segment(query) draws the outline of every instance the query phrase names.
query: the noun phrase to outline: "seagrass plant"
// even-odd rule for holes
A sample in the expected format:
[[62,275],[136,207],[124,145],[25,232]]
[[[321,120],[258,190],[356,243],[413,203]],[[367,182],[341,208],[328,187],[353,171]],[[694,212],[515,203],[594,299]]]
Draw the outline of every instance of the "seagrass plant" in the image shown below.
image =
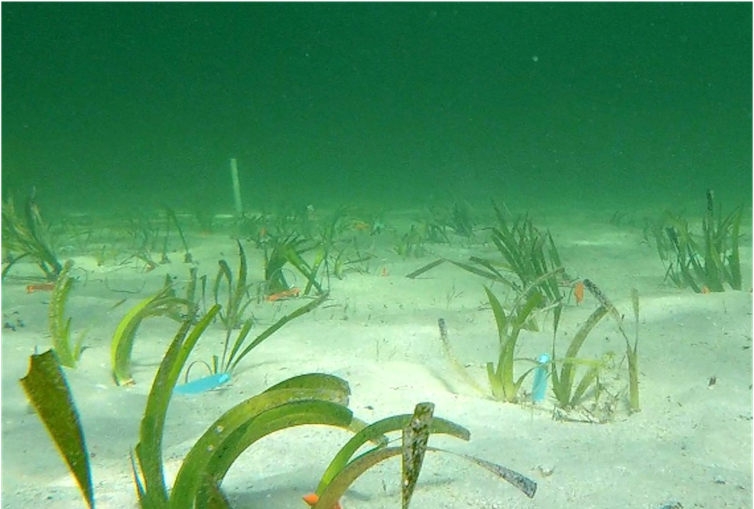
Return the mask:
[[[594,390],[596,395],[600,389],[600,373],[605,367],[608,356],[601,359],[586,359],[579,356],[579,352],[587,338],[596,325],[606,316],[610,316],[615,322],[625,342],[629,381],[629,412],[634,413],[640,411],[638,368],[639,310],[639,295],[635,289],[630,290],[635,326],[635,336],[632,344],[624,328],[622,316],[604,293],[590,279],[584,279],[584,285],[600,304],[572,338],[564,357],[555,356],[555,338],[557,334],[560,313],[554,314],[553,340],[551,370],[553,392],[560,408],[573,408],[581,402],[589,390]],[[583,367],[581,377],[577,379],[577,370]]]
[[[434,404],[425,403],[418,404],[413,415],[394,416],[368,426],[356,419],[347,407],[350,390],[345,380],[327,374],[307,374],[288,379],[234,406],[215,421],[196,442],[184,459],[170,490],[166,484],[162,455],[162,443],[167,410],[175,385],[193,347],[221,309],[215,304],[193,327],[194,315],[184,321],[166,353],[156,375],[149,395],[132,461],[138,499],[141,507],[151,509],[231,508],[220,487],[226,474],[236,460],[246,449],[265,436],[290,427],[308,424],[329,425],[351,430],[357,434],[339,452],[326,470],[314,496],[316,509],[331,509],[354,481],[372,466],[394,456],[402,456],[402,507],[408,508],[427,451],[448,452],[427,445],[430,433],[445,433],[465,440],[469,439],[469,431],[449,421],[433,417]],[[75,478],[89,507],[95,506],[88,452],[77,411],[57,358],[51,350],[43,354],[32,356],[29,373],[21,381],[28,398],[44,423]],[[530,497],[534,496],[537,487],[534,481],[508,468],[463,454],[450,453],[473,462],[512,484]],[[402,430],[401,447],[391,446],[383,434],[395,430]],[[353,458],[360,447],[370,441],[376,444],[372,449]]]
[[529,217],[517,218],[511,225],[497,205],[493,202],[498,225],[489,229],[490,239],[495,246],[502,260],[492,260],[477,256],[472,256],[466,261],[457,261],[446,259],[438,259],[405,276],[413,279],[447,261],[464,270],[493,282],[498,283],[520,295],[530,292],[530,288],[542,295],[537,307],[546,308],[558,306],[562,298],[559,283],[560,279],[570,280],[562,265],[557,248],[550,233],[543,233],[535,227]]
[[[427,233],[430,234],[430,230],[441,234],[436,239],[445,242],[450,242],[446,232],[447,228],[457,235],[468,238],[473,237],[476,225],[476,221],[473,216],[471,204],[465,202],[454,202],[451,207],[429,207],[430,218],[427,222],[428,229]],[[428,235],[428,238],[433,235]]]
[[493,205],[498,223],[497,227],[491,229],[491,239],[507,264],[507,269],[511,271],[516,275],[518,282],[513,281],[508,284],[518,293],[533,285],[537,291],[542,293],[541,306],[548,306],[557,304],[562,298],[558,283],[558,278],[562,273],[562,265],[558,251],[549,232],[545,234],[535,227],[528,217],[519,218],[509,225],[503,213],[493,201]]
[[57,278],[49,301],[49,326],[53,347],[62,365],[71,368],[76,368],[81,355],[82,337],[80,337],[74,342],[71,337],[71,317],[65,318],[65,307],[74,280],[68,275],[74,263],[69,260],[64,266]]
[[[154,295],[146,298],[141,301],[125,314],[117,326],[111,341],[111,360],[114,379],[117,385],[127,385],[135,383],[131,372],[131,357],[135,340],[136,334],[141,324],[146,318],[158,316],[167,316],[180,321],[182,316],[188,314],[192,315],[196,312],[197,306],[192,300],[176,296],[171,280],[168,276],[162,289]],[[189,292],[193,292],[190,287]]]
[[686,219],[680,215],[667,211],[661,224],[655,226],[652,230],[654,234],[658,254],[666,267],[666,279],[670,279],[679,288],[689,287],[697,293],[725,291],[725,284],[736,290],[741,290],[742,284],[739,249],[740,225],[743,215],[743,210],[740,206],[724,217],[720,209],[716,210],[713,191],[708,190],[706,196],[707,205],[702,222],[702,231],[700,235],[692,232]]
[[34,190],[26,201],[22,214],[17,211],[12,198],[2,202],[2,240],[3,250],[11,253],[13,257],[1,273],[3,279],[14,264],[27,257],[34,261],[39,267],[48,281],[54,281],[63,269],[63,265],[59,262],[49,241],[47,227],[42,219],[35,197],[35,191]]
[[425,244],[427,240],[425,234],[427,230],[425,227],[412,223],[408,231],[398,239],[396,241],[393,247],[393,251],[404,258],[410,258],[412,257],[419,258],[425,255],[427,250]]
[[[168,228],[171,221],[174,224],[184,250],[184,263],[193,263],[193,257],[190,252],[188,244],[182,228],[175,213],[171,208],[166,206],[165,206],[168,222]],[[170,230],[168,229],[166,236],[166,242],[169,235]]]
[[[417,404],[413,414],[397,415],[388,417],[365,427],[356,433],[333,458],[322,477],[315,493],[315,509],[326,509],[336,507],[337,502],[355,480],[373,466],[395,456],[401,456],[402,461],[401,490],[401,508],[408,509],[421,470],[425,452],[435,452],[453,455],[471,462],[508,482],[521,491],[529,498],[533,498],[538,487],[534,481],[519,473],[506,467],[472,456],[434,447],[428,446],[429,434],[444,434],[467,441],[471,438],[468,430],[450,421],[433,416],[434,404],[429,402]],[[391,446],[384,434],[401,431],[400,446]],[[355,457],[356,452],[370,441],[377,445]]]
[[[313,310],[324,302],[329,297],[327,293],[311,301],[279,319],[255,337],[252,341],[248,342],[246,340],[254,324],[253,320],[249,319],[244,322],[231,346],[232,331],[227,329],[223,349],[222,356],[212,355],[211,365],[204,361],[195,361],[189,364],[185,374],[185,384],[178,386],[177,391],[184,394],[195,394],[216,388],[231,381],[233,373],[240,361],[267,339],[289,322]],[[190,381],[189,377],[191,369],[196,364],[205,365],[209,371],[209,375]]]
[[237,278],[234,279],[234,274],[225,260],[220,260],[218,272],[213,284],[212,292],[215,304],[220,304],[223,295],[222,287],[226,286],[226,298],[223,306],[218,316],[224,327],[229,331],[240,326],[245,312],[252,300],[248,293],[248,286],[247,281],[248,267],[245,252],[241,243],[237,241],[239,253],[239,268]]
[[[553,342],[551,361],[551,372],[553,392],[560,407],[565,408],[573,408],[580,402],[588,390],[599,383],[599,376],[602,365],[599,361],[577,357],[579,352],[589,334],[608,312],[605,306],[600,305],[574,335],[563,358],[556,356],[555,349],[555,338],[557,334],[560,313],[554,313]],[[579,367],[585,367],[586,371],[577,382],[576,374]]]
[[264,252],[265,261],[264,278],[266,286],[266,292],[268,296],[291,290],[293,286],[287,280],[284,273],[285,266],[290,263],[306,280],[306,285],[302,293],[307,296],[314,288],[318,296],[326,292],[318,280],[318,272],[325,258],[322,251],[311,265],[303,258],[302,254],[315,248],[318,244],[296,234],[290,234],[284,238],[273,240],[273,245],[270,251],[265,245]]
[[[162,460],[162,440],[167,409],[177,380],[191,350],[220,310],[215,306],[192,328],[193,314],[184,321],[164,357],[153,383],[141,424],[139,439],[132,461],[140,506],[146,508],[230,507],[218,487],[234,459],[255,441],[279,429],[302,424],[328,424],[348,428],[352,422],[352,414],[346,407],[349,391],[347,384],[338,378],[320,374],[304,375],[287,380],[235,406],[216,421],[198,441],[185,458],[170,492],[165,484]],[[77,412],[57,358],[51,350],[44,354],[32,356],[30,371],[21,382],[29,398],[72,471],[90,508],[95,506],[88,455]]]
[[525,326],[532,313],[541,304],[542,294],[531,285],[515,302],[512,311],[507,315],[501,303],[488,287],[484,288],[494,315],[498,332],[499,352],[497,364],[489,361],[486,366],[489,381],[493,396],[496,400],[514,403],[518,401],[518,392],[524,380],[535,369],[536,365],[522,373],[517,379],[514,375],[515,355],[517,342],[521,331]]

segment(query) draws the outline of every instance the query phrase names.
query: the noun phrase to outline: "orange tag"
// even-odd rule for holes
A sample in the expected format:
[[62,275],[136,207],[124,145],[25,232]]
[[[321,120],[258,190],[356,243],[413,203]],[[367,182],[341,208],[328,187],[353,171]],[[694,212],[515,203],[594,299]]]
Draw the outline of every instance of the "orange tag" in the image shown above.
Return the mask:
[[55,283],[41,283],[37,284],[32,284],[27,286],[26,289],[29,294],[33,293],[36,291],[52,291],[55,287]]
[[575,285],[573,291],[573,292],[577,305],[584,301],[584,291],[585,289],[583,281],[578,281]]
[[[319,499],[318,495],[314,493],[311,493],[304,496],[303,499],[310,507],[313,507],[318,503]],[[336,505],[332,507],[334,508],[332,509],[342,509],[342,507],[340,503],[336,503]]]
[[269,302],[274,302],[286,298],[294,297],[298,297],[300,293],[300,288],[292,288],[292,289],[279,292],[268,296],[266,299]]

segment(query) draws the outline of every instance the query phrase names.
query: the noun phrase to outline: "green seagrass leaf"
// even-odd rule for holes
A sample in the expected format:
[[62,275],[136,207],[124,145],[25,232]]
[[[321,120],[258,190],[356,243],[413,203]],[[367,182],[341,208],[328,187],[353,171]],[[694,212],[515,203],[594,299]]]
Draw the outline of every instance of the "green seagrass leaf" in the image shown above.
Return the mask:
[[59,361],[51,349],[42,354],[31,356],[29,370],[26,376],[19,381],[35,410],[44,424],[78,484],[85,500],[90,508],[94,508],[94,497],[88,453],[78,414]]

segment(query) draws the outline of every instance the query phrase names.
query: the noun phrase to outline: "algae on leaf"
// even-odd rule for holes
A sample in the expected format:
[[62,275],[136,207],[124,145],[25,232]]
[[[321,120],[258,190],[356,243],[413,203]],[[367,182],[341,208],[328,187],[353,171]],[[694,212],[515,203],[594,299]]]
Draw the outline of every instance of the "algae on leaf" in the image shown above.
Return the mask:
[[402,450],[402,509],[408,509],[412,497],[420,474],[429,439],[431,425],[435,406],[430,402],[416,404],[413,416],[403,429]]

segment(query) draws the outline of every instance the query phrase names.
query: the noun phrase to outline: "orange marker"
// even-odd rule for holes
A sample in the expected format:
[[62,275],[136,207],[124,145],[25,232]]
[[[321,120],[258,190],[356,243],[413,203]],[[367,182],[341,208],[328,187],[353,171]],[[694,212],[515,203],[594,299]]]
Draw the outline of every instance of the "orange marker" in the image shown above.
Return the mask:
[[52,291],[55,287],[55,283],[40,283],[38,284],[31,284],[26,287],[27,293],[31,294],[37,291]]
[[701,291],[702,294],[710,294],[711,292],[709,288],[706,285],[702,287],[700,291]]
[[585,289],[583,281],[578,281],[575,285],[573,291],[573,292],[577,305],[584,301],[584,291]]
[[292,297],[298,297],[300,293],[300,288],[291,288],[291,289],[283,291],[267,296],[266,300],[269,302],[273,302],[277,301],[281,299]]
[[[303,499],[310,507],[314,507],[314,505],[318,503],[319,499],[318,495],[314,493],[311,493],[304,496]],[[334,507],[333,505],[333,509],[342,509],[342,505],[338,502]]]

